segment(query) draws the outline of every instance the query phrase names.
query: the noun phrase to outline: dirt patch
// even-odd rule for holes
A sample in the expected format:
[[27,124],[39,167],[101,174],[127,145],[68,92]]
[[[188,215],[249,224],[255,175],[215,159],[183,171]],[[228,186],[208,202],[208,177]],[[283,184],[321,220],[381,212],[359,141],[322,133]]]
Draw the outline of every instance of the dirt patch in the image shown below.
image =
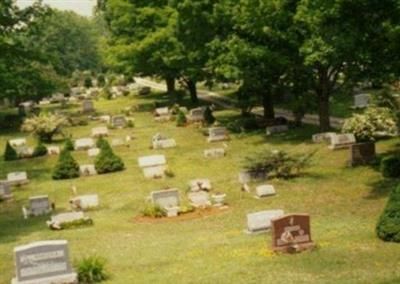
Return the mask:
[[184,221],[209,217],[212,216],[230,212],[231,211],[231,207],[220,208],[214,207],[209,207],[211,208],[201,209],[197,209],[193,212],[178,215],[177,217],[167,217],[157,218],[142,216],[138,216],[133,219],[134,222],[139,223],[154,223],[177,222]]

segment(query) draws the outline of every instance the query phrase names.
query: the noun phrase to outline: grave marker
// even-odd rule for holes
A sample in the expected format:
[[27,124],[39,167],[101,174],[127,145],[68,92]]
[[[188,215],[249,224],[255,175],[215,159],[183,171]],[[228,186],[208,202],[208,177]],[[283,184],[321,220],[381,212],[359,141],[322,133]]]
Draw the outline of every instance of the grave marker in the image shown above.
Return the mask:
[[271,220],[280,217],[284,215],[284,211],[282,210],[267,210],[265,211],[261,211],[247,214],[247,230],[246,232],[250,234],[255,234],[262,233],[266,231],[271,228]]
[[214,142],[228,140],[229,138],[227,129],[224,127],[212,127],[214,128],[209,128],[209,133],[208,142]]
[[178,189],[167,189],[169,190],[153,191],[151,194],[151,199],[153,203],[158,205],[163,208],[172,207],[178,207],[180,203],[179,194],[179,193]]

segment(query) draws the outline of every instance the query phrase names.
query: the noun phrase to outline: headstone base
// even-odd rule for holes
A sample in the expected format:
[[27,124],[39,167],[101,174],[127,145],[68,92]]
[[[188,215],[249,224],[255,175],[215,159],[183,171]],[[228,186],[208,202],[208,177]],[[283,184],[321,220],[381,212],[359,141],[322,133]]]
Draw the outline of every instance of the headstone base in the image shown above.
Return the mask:
[[293,254],[295,253],[299,253],[308,250],[314,250],[312,249],[316,248],[316,244],[313,242],[309,242],[311,243],[294,244],[289,246],[279,247],[274,247],[271,249],[275,252],[280,252]]
[[72,274],[68,274],[50,277],[32,280],[23,281],[19,281],[15,278],[12,279],[11,284],[77,284],[78,280],[77,273],[70,273]]

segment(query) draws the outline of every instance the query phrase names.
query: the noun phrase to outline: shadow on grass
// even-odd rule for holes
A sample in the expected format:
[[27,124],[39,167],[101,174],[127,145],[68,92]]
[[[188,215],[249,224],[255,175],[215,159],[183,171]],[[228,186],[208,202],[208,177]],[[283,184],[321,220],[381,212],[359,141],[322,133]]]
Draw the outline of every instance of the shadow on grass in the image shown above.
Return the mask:
[[399,180],[397,179],[383,179],[376,182],[371,183],[368,185],[372,188],[369,194],[364,198],[373,200],[377,199],[384,198],[388,195],[395,186],[399,184]]

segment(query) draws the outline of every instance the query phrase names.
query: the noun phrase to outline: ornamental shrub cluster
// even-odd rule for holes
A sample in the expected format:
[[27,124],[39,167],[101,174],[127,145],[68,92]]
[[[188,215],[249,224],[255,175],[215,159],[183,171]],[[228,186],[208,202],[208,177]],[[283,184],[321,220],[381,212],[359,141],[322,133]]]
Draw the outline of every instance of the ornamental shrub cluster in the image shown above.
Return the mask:
[[342,130],[343,133],[354,133],[358,141],[373,141],[380,137],[385,136],[394,136],[397,134],[398,130],[396,123],[396,119],[393,114],[388,108],[376,107],[371,107],[366,109],[364,113],[360,114],[355,114],[350,118],[345,120]]
[[381,162],[381,171],[383,176],[389,178],[395,178],[400,177],[400,157],[396,156],[391,156],[384,158]]

